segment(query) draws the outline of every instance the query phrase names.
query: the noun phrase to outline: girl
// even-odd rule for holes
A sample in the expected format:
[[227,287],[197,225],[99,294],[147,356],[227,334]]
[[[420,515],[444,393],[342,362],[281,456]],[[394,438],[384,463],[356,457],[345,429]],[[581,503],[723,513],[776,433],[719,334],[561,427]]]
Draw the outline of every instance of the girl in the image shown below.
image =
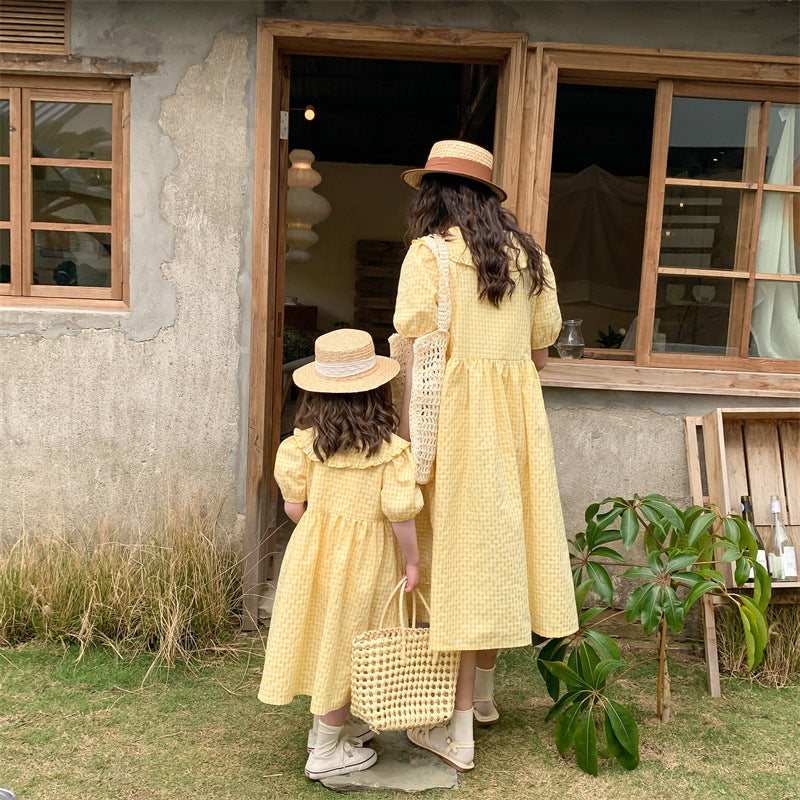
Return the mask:
[[397,547],[391,535],[392,528],[405,558],[406,592],[418,585],[418,555],[414,519],[423,505],[408,444],[393,433],[397,423],[388,383],[400,369],[394,360],[376,355],[371,336],[362,330],[338,329],[316,339],[315,361],[294,371],[293,380],[304,392],[297,413],[295,434],[279,445],[274,475],[284,497],[286,513],[297,525],[284,555],[270,629],[259,699],[268,704],[288,704],[297,694],[310,695],[314,724],[310,733],[305,775],[314,780],[366,769],[377,761],[374,749],[358,746],[373,735],[363,723],[342,735],[349,708],[351,643],[354,636],[376,626],[381,609],[401,570]]
[[[532,630],[544,637],[560,637],[578,630],[575,599],[550,437],[537,371],[545,367],[548,346],[556,340],[561,323],[552,270],[547,257],[501,205],[507,195],[492,180],[492,154],[478,146],[458,141],[444,141],[434,144],[425,168],[407,171],[402,178],[419,191],[410,207],[409,228],[413,241],[402,266],[394,322],[397,331],[413,340],[437,328],[438,267],[434,254],[419,238],[436,232],[445,238],[450,259],[451,327],[438,428],[437,451],[432,479],[424,488],[427,512],[419,518],[423,578],[431,580],[431,646],[436,650],[462,650],[454,716],[449,726],[409,730],[409,739],[463,771],[473,768],[473,719],[488,725],[500,719],[492,695],[497,648],[530,645]],[[408,402],[412,373],[408,371],[401,435],[408,435]]]

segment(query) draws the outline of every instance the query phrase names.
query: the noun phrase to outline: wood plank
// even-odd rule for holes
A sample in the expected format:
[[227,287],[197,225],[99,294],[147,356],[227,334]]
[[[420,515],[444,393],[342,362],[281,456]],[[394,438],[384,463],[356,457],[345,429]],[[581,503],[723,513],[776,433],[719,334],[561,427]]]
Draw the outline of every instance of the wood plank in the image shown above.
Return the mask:
[[709,372],[739,370],[743,372],[755,373],[796,374],[800,373],[800,360],[788,360],[751,357],[745,358],[733,355],[728,356],[718,355],[704,355],[697,353],[681,353],[655,352],[650,355],[649,366],[684,368],[709,371]]
[[757,525],[769,525],[771,521],[770,506],[770,495],[777,495],[784,510],[786,502],[777,423],[773,420],[753,419],[744,422],[744,439],[754,516]]
[[621,362],[594,362],[586,360],[569,360],[551,359],[540,375],[541,386],[555,387],[633,391],[654,391],[672,393],[788,398],[796,400],[800,393],[800,376],[789,374],[744,372],[733,370],[699,370],[676,366],[664,367],[643,367]]
[[129,303],[119,300],[68,297],[20,296],[0,296],[0,307],[8,307],[38,309],[57,309],[84,310],[94,312],[106,312],[127,313],[129,309]]
[[540,95],[538,121],[536,128],[536,140],[532,145],[535,149],[534,182],[532,207],[530,216],[531,222],[530,232],[541,248],[546,249],[547,218],[549,207],[549,197],[558,79],[558,68],[550,58],[543,56],[540,83]]
[[22,208],[23,197],[22,190],[22,90],[18,88],[8,89],[9,107],[9,153],[12,160],[9,171],[10,199],[10,221],[11,225],[10,244],[10,294],[18,296],[22,295],[22,279],[24,254],[22,241],[23,237]]
[[703,492],[701,468],[699,452],[698,429],[702,427],[702,417],[687,416],[684,420],[684,428],[686,444],[690,492],[692,503],[698,505],[703,505],[706,499]]
[[703,188],[711,188],[749,190],[756,190],[759,184],[755,181],[737,181],[715,180],[681,178],[665,177],[664,184],[670,186],[696,187]]
[[792,185],[772,184],[764,183],[764,189],[770,191],[776,192],[793,193],[800,193],[800,185]]
[[67,286],[31,285],[28,289],[28,295],[32,298],[55,298],[62,297],[74,300],[81,299],[114,300],[119,301],[112,287]]
[[701,98],[762,101],[768,99],[775,102],[796,103],[800,102],[800,91],[797,87],[789,85],[784,87],[764,86],[757,83],[749,85],[691,81],[692,82],[675,81],[675,93],[680,96]]
[[721,697],[721,690],[719,672],[718,651],[715,624],[715,610],[713,602],[710,596],[704,595],[701,601],[702,605],[703,634],[708,686],[711,696],[717,698]]
[[755,273],[755,279],[773,282],[779,282],[796,283],[800,282],[800,274],[787,274],[765,273]]
[[659,266],[657,271],[659,275],[687,276],[698,277],[707,277],[721,279],[746,279],[750,277],[749,272],[742,270],[699,269],[676,267],[669,267]]
[[[800,419],[793,420],[782,420],[778,422],[778,426],[784,472],[786,501],[785,520],[791,525],[800,527]],[[798,553],[800,553],[800,543],[798,543]]]
[[[727,514],[737,509],[732,508],[727,455],[724,445],[724,431],[722,413],[718,408],[703,416],[703,436],[709,503],[718,506],[722,514]],[[715,552],[716,566],[725,578],[726,586],[734,586],[732,567],[730,563],[720,563],[721,548],[717,548]]]
[[112,104],[112,151],[113,167],[111,175],[112,182],[111,189],[111,212],[112,216],[111,247],[111,286],[114,299],[122,299],[123,221],[122,215],[125,207],[124,196],[125,191],[122,160],[123,156],[122,139],[124,135],[123,126],[123,98],[121,93],[114,93]]
[[127,306],[130,302],[130,130],[131,108],[130,86],[128,82],[123,88],[122,97],[121,165],[115,171],[123,188],[121,216],[121,227],[118,232],[121,239],[121,299]]
[[731,420],[723,419],[724,446],[726,455],[729,484],[731,511],[735,513],[741,513],[740,497],[749,494],[747,467],[745,459],[745,450],[743,432],[743,422],[739,420]]
[[520,182],[517,201],[517,216],[523,230],[532,231],[532,223],[534,189],[536,181],[535,168],[537,144],[539,144],[537,136],[540,92],[538,91],[542,67],[542,48],[537,48],[528,51],[527,58],[523,104],[520,161]]
[[95,78],[99,76],[127,78],[133,75],[152,74],[158,71],[161,62],[155,61],[128,61],[117,58],[103,58],[63,55],[57,55],[58,51],[48,49],[23,52],[12,52],[4,48],[4,52],[0,53],[0,73],[5,79],[14,80],[12,73],[25,73],[42,76],[48,75],[77,76],[86,76]]
[[32,280],[32,240],[30,228],[32,212],[32,176],[29,162],[32,151],[32,128],[30,94],[30,89],[20,89],[20,153],[19,162],[20,166],[21,208],[19,219],[19,228],[21,240],[20,251],[20,295],[29,297]]
[[112,169],[114,165],[113,159],[110,161],[90,159],[72,159],[50,158],[33,157],[29,160],[32,166],[70,167],[77,168],[91,168]]
[[105,225],[82,223],[65,223],[43,222],[32,222],[28,225],[30,230],[65,231],[81,232],[110,233],[113,231],[113,225]]
[[672,99],[672,81],[660,81],[656,93],[648,195],[644,246],[639,298],[639,312],[637,320],[636,355],[636,364],[645,366],[650,363],[657,287],[657,270],[660,260],[660,247],[664,199]]

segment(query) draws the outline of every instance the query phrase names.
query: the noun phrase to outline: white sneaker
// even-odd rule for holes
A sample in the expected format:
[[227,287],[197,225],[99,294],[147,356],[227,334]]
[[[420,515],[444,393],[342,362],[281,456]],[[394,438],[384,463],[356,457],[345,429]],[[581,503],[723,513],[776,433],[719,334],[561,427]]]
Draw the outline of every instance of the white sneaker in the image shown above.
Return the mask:
[[378,754],[370,747],[355,747],[348,740],[340,739],[332,753],[328,756],[324,757],[315,756],[314,751],[310,754],[306,762],[305,771],[306,776],[313,780],[319,780],[338,775],[343,775],[368,769],[376,763]]
[[[342,737],[349,740],[353,745],[360,747],[373,738],[376,734],[366,723],[352,716],[348,716],[343,727]],[[308,731],[307,744],[307,752],[311,753],[316,745],[316,731],[313,727]]]

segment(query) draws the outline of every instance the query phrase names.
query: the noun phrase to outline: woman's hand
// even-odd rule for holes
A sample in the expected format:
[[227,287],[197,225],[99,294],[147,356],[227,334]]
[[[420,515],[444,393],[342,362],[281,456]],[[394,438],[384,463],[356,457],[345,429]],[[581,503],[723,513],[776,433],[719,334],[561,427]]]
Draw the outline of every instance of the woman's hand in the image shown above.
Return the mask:
[[284,504],[284,509],[290,520],[296,524],[298,524],[306,509],[305,503],[291,503],[287,501]]
[[416,564],[407,564],[405,570],[406,583],[405,592],[411,592],[419,583],[419,566],[417,562]]
[[532,351],[532,359],[537,370],[540,371],[545,368],[548,362],[548,348],[543,348]]

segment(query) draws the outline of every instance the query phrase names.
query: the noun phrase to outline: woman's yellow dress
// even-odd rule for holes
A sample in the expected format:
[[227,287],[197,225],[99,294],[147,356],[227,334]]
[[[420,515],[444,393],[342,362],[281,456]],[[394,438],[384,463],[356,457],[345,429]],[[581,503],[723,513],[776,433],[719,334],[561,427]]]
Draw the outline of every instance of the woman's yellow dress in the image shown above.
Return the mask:
[[286,501],[308,505],[290,540],[281,567],[258,699],[267,704],[287,704],[297,695],[311,696],[311,713],[323,715],[344,705],[350,700],[350,665],[353,636],[375,627],[386,599],[402,574],[399,551],[390,523],[413,518],[422,508],[422,496],[415,482],[415,471],[407,442],[394,435],[372,458],[360,453],[338,453],[322,462],[313,451],[313,431],[298,430],[278,447],[274,476]]
[[[573,584],[550,435],[538,376],[530,350],[545,348],[557,339],[561,322],[552,269],[545,257],[545,276],[551,288],[531,297],[515,266],[511,264],[518,288],[497,307],[478,297],[477,270],[459,229],[452,227],[447,236],[450,259],[451,335],[443,386],[433,477],[423,489],[425,508],[417,519],[423,581],[430,581],[431,613],[431,646],[438,650],[474,650],[521,646],[531,643],[531,631],[548,638],[572,634],[578,627]],[[422,336],[437,328],[438,267],[433,252],[420,240],[414,240],[402,265],[394,322],[397,331],[410,339]]]

